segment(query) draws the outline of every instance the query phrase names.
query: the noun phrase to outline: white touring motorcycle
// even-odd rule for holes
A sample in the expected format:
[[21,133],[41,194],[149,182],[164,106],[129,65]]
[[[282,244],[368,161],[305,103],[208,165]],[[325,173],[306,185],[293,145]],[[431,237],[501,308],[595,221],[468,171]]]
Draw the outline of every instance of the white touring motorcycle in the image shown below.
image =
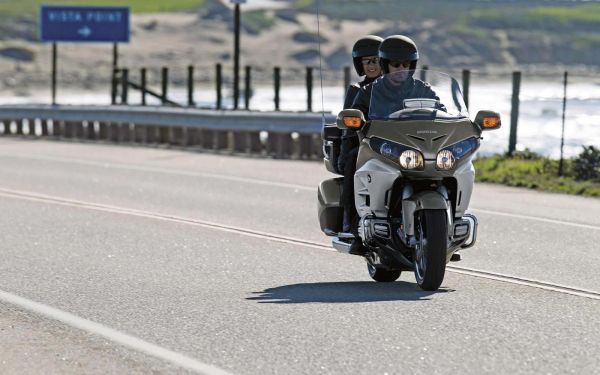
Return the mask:
[[326,168],[333,172],[341,129],[351,128],[357,130],[360,144],[354,181],[354,197],[358,218],[354,231],[360,238],[350,233],[341,233],[343,212],[340,203],[343,178],[339,177],[322,181],[318,191],[318,212],[321,229],[326,235],[333,237],[333,248],[348,254],[352,241],[362,241],[370,276],[376,281],[385,282],[395,281],[403,271],[414,271],[417,283],[424,290],[437,290],[443,281],[446,265],[458,250],[473,246],[476,240],[477,221],[474,215],[466,214],[474,184],[473,157],[480,145],[482,131],[500,128],[500,118],[498,113],[491,111],[478,111],[474,121],[470,120],[457,80],[445,74],[429,71],[414,71],[412,77],[421,77],[430,84],[439,100],[419,97],[401,100],[397,85],[406,79],[389,74],[378,79],[373,85],[368,122],[359,110],[345,109],[337,116],[337,124],[324,126],[323,133]]

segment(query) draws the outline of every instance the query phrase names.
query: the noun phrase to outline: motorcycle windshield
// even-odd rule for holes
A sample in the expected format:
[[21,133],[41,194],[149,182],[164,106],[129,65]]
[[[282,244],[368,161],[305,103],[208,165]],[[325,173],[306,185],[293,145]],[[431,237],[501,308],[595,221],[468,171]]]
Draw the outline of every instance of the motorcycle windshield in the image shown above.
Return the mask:
[[404,70],[386,74],[374,81],[372,87],[369,111],[369,120],[395,120],[434,119],[438,118],[447,120],[468,118],[468,112],[457,80],[444,73],[427,70]]

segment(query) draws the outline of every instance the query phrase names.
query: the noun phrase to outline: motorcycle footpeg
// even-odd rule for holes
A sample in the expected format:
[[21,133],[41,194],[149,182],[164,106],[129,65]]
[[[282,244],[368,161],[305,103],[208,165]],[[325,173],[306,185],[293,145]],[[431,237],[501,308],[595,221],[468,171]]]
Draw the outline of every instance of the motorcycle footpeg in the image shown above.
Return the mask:
[[354,255],[358,255],[362,256],[366,254],[365,248],[362,245],[361,241],[353,236],[352,238],[346,238],[334,237],[332,240],[332,245],[338,252],[346,254]]
[[353,233],[347,232],[341,232],[336,234],[339,239],[350,240],[356,238],[356,237]]
[[450,261],[453,262],[457,262],[462,260],[462,257],[460,253],[456,252],[453,254],[452,255]]

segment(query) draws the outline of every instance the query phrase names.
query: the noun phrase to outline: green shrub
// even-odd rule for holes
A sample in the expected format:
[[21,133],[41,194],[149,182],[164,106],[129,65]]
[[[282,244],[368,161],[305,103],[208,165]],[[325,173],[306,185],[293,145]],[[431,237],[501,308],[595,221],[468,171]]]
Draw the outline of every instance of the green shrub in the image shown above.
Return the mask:
[[593,146],[583,146],[583,151],[573,160],[572,167],[576,180],[591,180],[600,181],[600,149]]
[[[558,177],[559,161],[541,156],[528,150],[516,152],[512,155],[498,155],[479,157],[474,161],[476,173],[476,181],[496,183],[507,185],[562,193],[600,197],[600,180],[590,180],[582,181],[576,180],[576,160],[564,160],[564,170],[563,177]],[[590,154],[597,155],[598,149],[590,151],[591,146],[585,148]]]
[[275,19],[269,16],[263,11],[246,11],[241,18],[242,27],[243,27],[245,31],[253,35],[257,35],[266,30],[270,29],[275,23]]

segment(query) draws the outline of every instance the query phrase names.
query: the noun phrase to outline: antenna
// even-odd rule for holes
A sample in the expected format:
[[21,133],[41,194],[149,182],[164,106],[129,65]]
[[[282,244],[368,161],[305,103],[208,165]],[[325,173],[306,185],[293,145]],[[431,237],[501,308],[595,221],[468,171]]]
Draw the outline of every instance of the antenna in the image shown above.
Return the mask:
[[322,123],[322,127],[326,126],[325,125],[324,101],[323,84],[322,60],[321,49],[320,23],[320,0],[316,0],[317,12],[317,25],[318,43],[319,65],[320,84],[321,94],[321,105]]

